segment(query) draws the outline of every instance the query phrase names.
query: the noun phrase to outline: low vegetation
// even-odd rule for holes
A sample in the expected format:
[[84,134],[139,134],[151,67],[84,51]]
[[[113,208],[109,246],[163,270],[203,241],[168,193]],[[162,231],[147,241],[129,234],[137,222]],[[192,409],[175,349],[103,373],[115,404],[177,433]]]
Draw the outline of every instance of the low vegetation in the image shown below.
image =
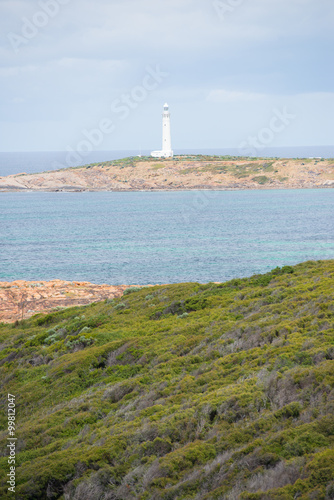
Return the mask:
[[[304,500],[334,498],[334,285],[334,261],[312,262],[278,268],[266,274],[219,284],[186,283],[133,290],[119,299],[54,312],[10,325],[0,325],[2,406],[7,407],[7,393],[15,395],[17,432],[16,499],[108,500],[148,499]],[[7,414],[1,412],[0,498],[7,497]]]

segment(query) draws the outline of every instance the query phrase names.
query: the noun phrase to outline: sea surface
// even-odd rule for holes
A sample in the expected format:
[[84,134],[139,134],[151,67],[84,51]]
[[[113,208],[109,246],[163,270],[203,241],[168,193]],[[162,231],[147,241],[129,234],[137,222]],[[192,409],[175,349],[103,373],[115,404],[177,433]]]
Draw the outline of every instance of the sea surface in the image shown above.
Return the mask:
[[[150,151],[127,150],[125,151],[93,151],[84,157],[82,153],[73,152],[71,153],[62,151],[50,152],[0,152],[0,176],[4,176],[22,173],[36,173],[92,163],[113,160],[131,156],[146,155],[150,155]],[[303,147],[272,147],[264,148],[259,154],[263,157],[304,158],[313,157],[334,158],[334,146],[305,146]],[[236,148],[222,148],[220,149],[174,150],[175,154],[200,154],[223,155],[233,155],[240,156],[240,150]]]
[[162,284],[194,281],[199,282],[220,281],[266,272],[277,266],[292,265],[303,261],[334,258],[334,197],[332,189],[312,189],[308,190],[282,190],[170,192],[18,193],[0,193],[0,281],[57,279],[112,284]]

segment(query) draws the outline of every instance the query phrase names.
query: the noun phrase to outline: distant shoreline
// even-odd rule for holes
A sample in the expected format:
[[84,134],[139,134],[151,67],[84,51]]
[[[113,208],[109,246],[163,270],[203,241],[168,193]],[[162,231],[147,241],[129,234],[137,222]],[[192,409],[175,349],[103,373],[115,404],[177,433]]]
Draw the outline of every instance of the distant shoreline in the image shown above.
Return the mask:
[[334,188],[334,160],[320,158],[288,159],[221,157],[200,155],[190,156],[176,156],[170,159],[160,159],[149,157],[132,157],[107,162],[90,164],[83,167],[75,167],[33,174],[22,173],[0,178],[0,192],[128,192],[225,191],[256,190]]
[[[71,164],[68,151],[56,151],[0,152],[0,177],[3,177],[17,174],[21,172],[32,174],[69,168],[83,166],[87,164],[117,160],[130,157],[146,156],[150,154],[151,149],[147,150],[130,149],[126,150],[100,151],[95,149],[85,156],[81,155],[77,161],[74,157]],[[324,145],[320,146],[310,146],[266,147],[261,150],[260,157],[273,160],[278,158],[287,159],[303,159],[315,158],[334,159],[334,145]],[[185,150],[179,149],[174,152],[176,156],[183,155],[195,155],[199,156],[208,155],[219,157],[230,156],[235,155],[240,157],[241,153],[240,148],[214,148]]]
[[8,189],[6,190],[0,189],[0,194],[3,193],[135,193],[133,192],[142,193],[151,193],[168,192],[172,193],[181,192],[225,192],[248,191],[259,191],[290,190],[301,190],[324,189],[333,189],[334,185],[332,186],[319,186],[297,187],[272,187],[244,188],[201,188],[177,189],[156,189],[138,190],[134,189],[128,190],[120,190],[100,189],[94,190],[90,189],[80,190],[75,189],[71,190],[61,189],[52,190],[12,189]]

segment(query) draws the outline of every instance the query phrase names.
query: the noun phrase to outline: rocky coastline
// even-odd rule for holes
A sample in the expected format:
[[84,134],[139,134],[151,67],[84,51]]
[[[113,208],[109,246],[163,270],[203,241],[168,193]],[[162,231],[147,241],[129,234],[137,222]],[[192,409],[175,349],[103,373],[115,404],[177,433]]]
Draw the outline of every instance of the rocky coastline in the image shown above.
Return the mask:
[[0,323],[11,323],[29,318],[34,315],[40,313],[47,313],[57,308],[59,309],[76,306],[81,306],[109,299],[113,299],[122,296],[125,290],[131,287],[127,285],[113,286],[104,284],[98,285],[87,282],[74,282],[58,280],[46,281],[31,281],[18,280],[11,282],[0,282]]
[[297,189],[334,188],[334,159],[294,159],[209,157],[203,156],[187,157],[181,156],[170,159],[158,159],[147,157],[136,157],[89,165],[34,174],[21,173],[0,178],[0,192],[27,192],[34,191],[57,192],[111,191],[164,191],[187,190],[224,190],[265,189]]

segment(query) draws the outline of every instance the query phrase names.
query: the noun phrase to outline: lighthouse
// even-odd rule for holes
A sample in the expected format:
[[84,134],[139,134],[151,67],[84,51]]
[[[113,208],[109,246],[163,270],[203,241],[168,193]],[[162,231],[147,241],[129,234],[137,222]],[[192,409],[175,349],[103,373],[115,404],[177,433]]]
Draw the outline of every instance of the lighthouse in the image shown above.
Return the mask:
[[163,157],[167,158],[169,157],[173,157],[173,153],[171,143],[171,135],[170,116],[169,107],[167,103],[165,103],[163,108],[162,133],[162,151],[152,151],[151,156],[154,157],[159,157],[159,158]]

